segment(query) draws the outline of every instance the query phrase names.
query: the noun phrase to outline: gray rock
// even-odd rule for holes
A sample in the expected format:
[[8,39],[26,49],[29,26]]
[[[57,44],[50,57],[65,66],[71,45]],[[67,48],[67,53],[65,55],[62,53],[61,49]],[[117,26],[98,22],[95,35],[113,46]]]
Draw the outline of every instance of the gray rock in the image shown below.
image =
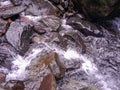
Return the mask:
[[12,7],[2,12],[0,12],[0,17],[4,18],[5,19],[6,19],[15,15],[19,14],[24,11],[25,11],[26,7],[24,6],[14,6],[16,7]]
[[61,24],[61,22],[59,18],[54,16],[49,16],[42,18],[40,21],[44,24],[45,24],[46,27],[44,29],[47,31],[57,31]]
[[11,23],[11,24],[7,32],[6,33],[6,38],[11,45],[15,48],[17,48],[15,49],[22,53],[23,51],[23,53],[28,49],[30,41],[30,37],[32,33],[31,30],[32,32],[31,26],[29,25],[23,24],[25,23],[17,22],[18,21]]

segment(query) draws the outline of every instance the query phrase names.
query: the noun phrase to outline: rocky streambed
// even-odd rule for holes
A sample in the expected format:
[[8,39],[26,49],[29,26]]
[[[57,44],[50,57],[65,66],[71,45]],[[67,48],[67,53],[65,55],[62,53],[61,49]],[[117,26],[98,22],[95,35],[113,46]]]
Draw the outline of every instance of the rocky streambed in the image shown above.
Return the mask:
[[[114,19],[102,21],[101,16],[100,18],[102,22],[92,22],[89,18],[93,18],[93,14],[88,18],[82,13],[77,13],[76,8],[79,6],[74,6],[77,1],[73,2],[69,1],[49,0],[5,0],[1,0],[0,3],[0,90],[119,90],[120,88],[120,37],[120,21],[119,17],[115,17]],[[83,9],[87,7],[84,5]],[[89,16],[89,14],[86,15]]]

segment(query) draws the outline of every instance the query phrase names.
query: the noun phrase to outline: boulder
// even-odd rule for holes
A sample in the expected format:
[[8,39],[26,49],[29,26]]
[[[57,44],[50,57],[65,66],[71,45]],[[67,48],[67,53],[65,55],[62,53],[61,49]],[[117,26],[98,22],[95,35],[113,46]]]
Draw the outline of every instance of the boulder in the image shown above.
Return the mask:
[[44,17],[39,21],[41,22],[47,27],[43,28],[48,32],[49,31],[58,31],[59,26],[60,28],[61,23],[60,19],[58,17],[54,16],[46,16],[48,17]]
[[119,11],[120,7],[119,9],[120,3],[120,1],[118,0],[71,0],[74,4],[74,9],[80,12],[83,12],[85,16],[91,18],[95,20],[99,20],[98,19],[106,17],[111,16],[119,15],[120,13]]
[[49,53],[43,56],[38,57],[36,60],[37,61],[32,61],[31,63],[31,67],[30,65],[29,69],[37,70],[38,71],[43,69],[44,71],[45,67],[48,67],[53,74],[58,78],[60,78],[64,76],[66,69],[65,65],[60,61],[58,56],[57,53],[52,52],[50,53]]
[[51,73],[49,74],[43,78],[43,80],[40,86],[40,89],[38,90],[56,90],[56,83],[54,75]]
[[79,17],[79,15],[80,14],[76,15],[72,17],[71,17],[67,20],[67,24],[71,26],[76,30],[80,31],[84,36],[89,36],[102,37],[103,36],[103,32],[102,28],[98,25],[89,21],[81,19],[81,17]]
[[32,34],[32,26],[29,25],[21,22],[15,21],[17,22],[12,22],[7,32],[6,33],[6,38],[9,43],[18,51],[22,53],[20,54],[24,54],[27,50],[29,47],[30,42],[30,38]]
[[79,34],[78,32],[70,31],[63,31],[62,33],[61,31],[61,35],[63,32],[63,37],[65,37],[70,40],[76,43],[76,45],[82,49],[81,52],[84,53],[86,52],[86,46],[83,39],[82,38]]
[[14,6],[16,7],[11,7],[6,10],[0,12],[0,17],[4,18],[2,19],[7,19],[13,16],[17,15],[26,10],[26,6]]

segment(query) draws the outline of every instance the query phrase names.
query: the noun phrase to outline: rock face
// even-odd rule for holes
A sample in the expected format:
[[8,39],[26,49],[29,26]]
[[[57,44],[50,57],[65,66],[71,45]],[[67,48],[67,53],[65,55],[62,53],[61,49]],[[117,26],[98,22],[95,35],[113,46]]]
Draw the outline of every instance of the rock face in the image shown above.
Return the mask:
[[95,19],[102,18],[108,16],[112,16],[116,15],[116,13],[115,15],[116,11],[118,16],[120,14],[119,9],[120,1],[118,0],[113,0],[115,1],[111,0],[73,0],[71,1],[75,4],[74,5],[75,10],[85,13],[83,14],[86,15],[88,17]]

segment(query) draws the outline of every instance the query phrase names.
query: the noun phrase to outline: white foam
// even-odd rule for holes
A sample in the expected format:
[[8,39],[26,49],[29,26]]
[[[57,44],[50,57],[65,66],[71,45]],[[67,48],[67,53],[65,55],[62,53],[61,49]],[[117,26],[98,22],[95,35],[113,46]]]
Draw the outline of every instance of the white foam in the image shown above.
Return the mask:
[[93,74],[98,70],[97,67],[94,65],[95,64],[91,62],[90,57],[89,59],[85,56],[81,55],[80,58],[83,62],[82,65],[82,69],[88,74],[93,73]]
[[62,26],[67,30],[72,29],[72,27],[71,26],[66,24],[67,20],[66,22],[66,19],[63,19],[62,22]]
[[43,50],[37,49],[33,49],[31,54],[29,56],[25,57],[25,58],[19,55],[18,55],[14,58],[15,60],[11,63],[13,63],[12,70],[13,71],[10,71],[6,77],[6,79],[7,81],[12,80],[24,80],[26,77],[27,72],[26,71],[26,67],[29,66],[29,65],[32,59],[33,60],[38,54],[39,53]]
[[34,22],[37,22],[43,17],[39,16],[26,15],[25,17],[26,17],[30,20]]
[[25,61],[22,57],[18,55],[16,58],[17,59],[12,62],[13,63],[12,70],[13,71],[10,71],[6,78],[7,82],[9,80],[17,80],[15,79],[20,80],[21,80],[25,78],[25,73],[26,75],[25,70],[26,66],[29,65],[29,62]]
[[9,1],[3,1],[5,2],[0,2],[0,6],[5,6],[11,4],[11,2]]
[[64,53],[64,57],[67,59],[75,59],[80,58],[78,53],[76,51],[69,49]]

